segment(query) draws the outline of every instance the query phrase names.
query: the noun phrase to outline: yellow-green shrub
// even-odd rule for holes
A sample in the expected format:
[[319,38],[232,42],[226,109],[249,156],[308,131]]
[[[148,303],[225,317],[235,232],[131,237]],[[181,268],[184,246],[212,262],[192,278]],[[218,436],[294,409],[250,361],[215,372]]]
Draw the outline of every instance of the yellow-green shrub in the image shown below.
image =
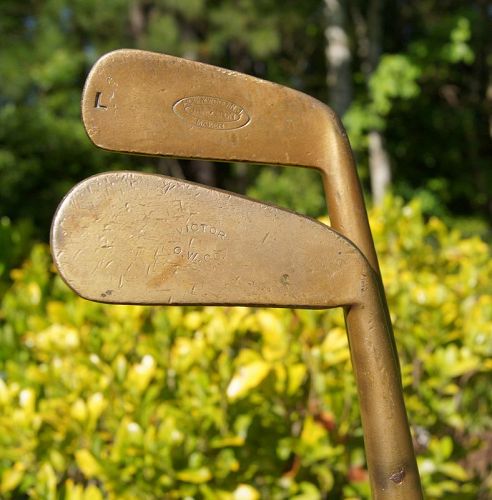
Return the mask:
[[[369,497],[357,400],[341,312],[208,307],[196,308],[105,306],[77,298],[54,273],[46,246],[35,246],[26,265],[11,273],[15,283],[3,298],[0,335],[0,498],[14,498],[119,499],[184,498],[227,499],[290,498],[299,499]],[[435,218],[424,222],[417,201],[405,206],[398,200],[388,198],[385,205],[371,216],[402,363],[406,400],[418,452],[422,477],[428,498],[484,498],[492,492],[490,464],[479,462],[480,450],[491,446],[492,370],[492,267],[489,247],[478,239],[464,239]]]

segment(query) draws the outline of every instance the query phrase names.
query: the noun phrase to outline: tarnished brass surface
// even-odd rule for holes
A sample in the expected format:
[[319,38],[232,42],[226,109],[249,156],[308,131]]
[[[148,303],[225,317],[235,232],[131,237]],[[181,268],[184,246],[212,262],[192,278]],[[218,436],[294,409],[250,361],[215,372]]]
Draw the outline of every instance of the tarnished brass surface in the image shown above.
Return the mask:
[[88,135],[97,146],[110,150],[130,153],[190,158],[203,158],[220,161],[236,161],[316,168],[322,172],[333,226],[356,244],[366,256],[376,272],[378,266],[359,182],[354,166],[352,154],[345,132],[334,112],[316,99],[289,88],[229,70],[166,55],[134,50],[124,49],[109,53],[96,62],[87,79],[82,98],[82,116]]
[[345,238],[317,221],[291,212],[222,191],[163,176],[128,172],[115,172],[94,176],[80,183],[65,197],[55,216],[52,233],[52,250],[55,262],[64,280],[80,295],[90,300],[112,303],[143,304],[222,304],[322,308],[361,303],[370,269],[359,250]]
[[[373,495],[376,499],[421,499],[422,493],[402,395],[398,361],[376,255],[361,190],[348,140],[336,116],[328,107],[312,98],[291,89],[228,70],[164,55],[132,50],[120,50],[108,54],[97,62],[88,77],[82,101],[83,120],[90,138],[100,147],[121,152],[167,156],[299,166],[318,169],[322,173],[332,227],[355,244],[367,259],[373,271],[363,302],[345,308],[345,312],[353,365],[358,388],[367,459]],[[308,244],[292,231],[292,244]],[[310,286],[316,287],[317,280],[325,278],[314,275]],[[276,255],[272,255],[270,262],[275,263]]]

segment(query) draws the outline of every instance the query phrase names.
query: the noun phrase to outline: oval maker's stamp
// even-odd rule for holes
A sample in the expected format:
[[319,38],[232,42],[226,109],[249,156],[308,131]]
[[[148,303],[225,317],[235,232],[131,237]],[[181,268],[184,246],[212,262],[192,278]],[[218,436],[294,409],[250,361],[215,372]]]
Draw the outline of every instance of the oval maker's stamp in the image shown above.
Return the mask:
[[178,117],[190,123],[199,127],[217,130],[228,130],[241,128],[250,122],[250,117],[244,108],[234,103],[224,99],[208,96],[192,96],[180,99],[173,105],[173,110]]

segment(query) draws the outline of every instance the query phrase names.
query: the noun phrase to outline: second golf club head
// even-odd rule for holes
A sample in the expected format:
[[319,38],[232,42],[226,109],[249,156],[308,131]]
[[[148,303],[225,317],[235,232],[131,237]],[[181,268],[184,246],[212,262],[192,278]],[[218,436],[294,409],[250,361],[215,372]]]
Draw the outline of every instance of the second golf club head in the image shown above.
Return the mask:
[[330,228],[313,219],[223,191],[164,176],[129,172],[113,172],[90,177],[71,190],[59,206],[53,222],[51,240],[53,257],[62,277],[73,290],[86,299],[109,303],[146,304],[247,305],[316,308],[343,306],[361,302],[371,271],[365,258],[351,242]]

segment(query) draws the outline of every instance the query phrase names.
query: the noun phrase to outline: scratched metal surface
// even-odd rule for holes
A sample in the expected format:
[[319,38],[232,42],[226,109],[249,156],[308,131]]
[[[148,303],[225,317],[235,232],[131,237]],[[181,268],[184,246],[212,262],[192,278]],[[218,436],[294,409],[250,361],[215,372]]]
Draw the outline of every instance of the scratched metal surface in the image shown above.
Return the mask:
[[54,219],[52,231],[52,251],[56,265],[67,284],[85,298],[110,303],[169,304],[221,304],[287,306],[323,308],[350,304],[359,301],[367,279],[366,262],[359,251],[346,239],[317,221],[271,206],[218,190],[163,176],[126,172],[112,172],[92,177],[77,185],[63,200]]
[[329,107],[310,96],[289,88],[230,70],[166,55],[137,50],[123,49],[108,53],[97,61],[87,78],[82,99],[82,118],[89,137],[99,147],[119,152],[189,158],[202,158],[220,161],[236,161],[315,168],[321,172],[333,227],[356,244],[378,273],[378,266],[361,191],[349,142],[343,127],[335,114]]

